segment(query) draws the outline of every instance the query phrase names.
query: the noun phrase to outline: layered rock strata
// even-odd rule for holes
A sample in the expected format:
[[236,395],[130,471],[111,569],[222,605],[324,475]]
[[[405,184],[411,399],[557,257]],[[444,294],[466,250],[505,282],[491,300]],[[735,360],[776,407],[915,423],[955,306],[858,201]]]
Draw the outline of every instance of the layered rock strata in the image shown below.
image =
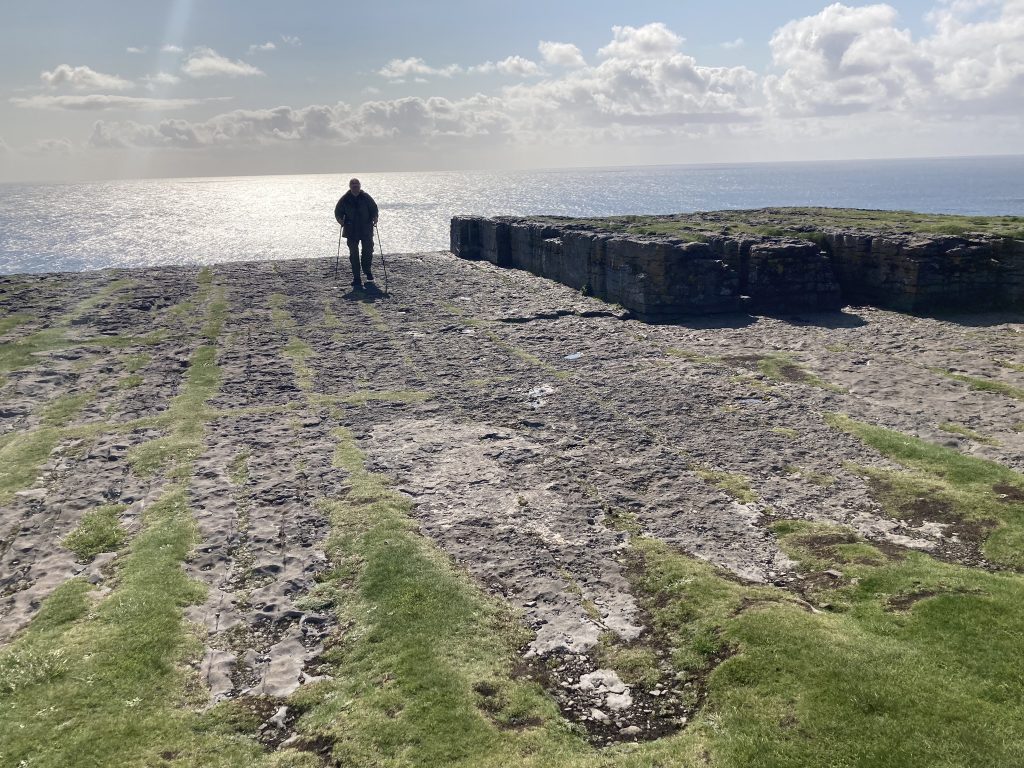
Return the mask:
[[570,220],[536,220],[507,217],[454,217],[451,223],[451,251],[457,256],[525,270],[552,279],[599,298],[622,305],[644,321],[664,321],[690,315],[748,310],[761,313],[834,310],[848,303],[914,312],[1019,308],[1024,305],[1024,241],[986,235],[950,236],[831,230],[809,233],[811,240],[768,236],[707,234],[695,240],[627,234],[601,230]]

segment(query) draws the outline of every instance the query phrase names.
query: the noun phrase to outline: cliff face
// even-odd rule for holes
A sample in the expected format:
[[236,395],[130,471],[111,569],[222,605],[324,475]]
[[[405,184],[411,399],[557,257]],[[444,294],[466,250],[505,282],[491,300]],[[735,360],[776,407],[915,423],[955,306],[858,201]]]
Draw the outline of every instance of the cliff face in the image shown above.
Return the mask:
[[523,269],[626,307],[644,320],[667,320],[688,315],[746,310],[766,313],[831,310],[852,303],[909,311],[1001,309],[1024,307],[1024,241],[986,235],[962,236],[884,234],[834,230],[818,233],[813,241],[754,235],[710,235],[692,243],[677,238],[628,235],[585,228],[568,221],[559,223],[512,218],[455,217],[451,224],[451,251],[461,258],[486,260],[499,266]]

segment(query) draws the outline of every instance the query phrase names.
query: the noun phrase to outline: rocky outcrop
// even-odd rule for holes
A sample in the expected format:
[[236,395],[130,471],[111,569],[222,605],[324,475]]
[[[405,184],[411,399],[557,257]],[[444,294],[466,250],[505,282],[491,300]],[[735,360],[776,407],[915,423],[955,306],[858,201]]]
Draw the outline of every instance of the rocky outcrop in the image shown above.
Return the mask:
[[691,241],[670,237],[628,235],[574,224],[572,220],[556,222],[514,218],[454,217],[451,223],[451,252],[462,258],[487,260],[499,266],[523,269],[625,307],[647,321],[668,321],[688,315],[746,310],[764,313],[832,310],[847,304],[867,304],[906,311],[982,310],[1024,307],[1024,241],[983,235],[957,236],[890,234],[880,235],[857,231],[821,231],[803,239],[764,236],[707,234]]

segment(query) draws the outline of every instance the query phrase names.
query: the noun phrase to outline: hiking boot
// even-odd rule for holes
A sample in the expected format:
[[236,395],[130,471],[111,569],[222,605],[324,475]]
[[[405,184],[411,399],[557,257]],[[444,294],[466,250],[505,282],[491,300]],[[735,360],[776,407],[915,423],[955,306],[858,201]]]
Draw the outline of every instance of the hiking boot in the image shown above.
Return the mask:
[[368,282],[374,282],[374,277],[371,271],[367,270],[365,270],[365,275],[367,283]]
[[360,279],[354,279],[351,284],[354,290],[360,290],[364,287]]

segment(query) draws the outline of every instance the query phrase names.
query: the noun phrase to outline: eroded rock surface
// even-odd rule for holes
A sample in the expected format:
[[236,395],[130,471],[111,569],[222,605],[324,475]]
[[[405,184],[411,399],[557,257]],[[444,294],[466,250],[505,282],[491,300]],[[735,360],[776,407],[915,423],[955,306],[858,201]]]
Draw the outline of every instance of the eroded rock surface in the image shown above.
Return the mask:
[[[566,689],[579,699],[565,709],[633,738],[637,693],[587,657],[604,632],[631,641],[646,630],[622,562],[631,536],[610,520],[626,515],[641,531],[748,581],[791,585],[797,576],[768,526],[781,517],[847,524],[872,541],[959,556],[960,542],[940,520],[901,522],[884,515],[855,465],[892,466],[858,440],[827,425],[822,415],[834,411],[1024,469],[1022,403],[935,372],[942,369],[1024,387],[1024,316],[1016,312],[932,319],[867,308],[772,318],[735,314],[654,327],[551,281],[442,253],[388,256],[391,292],[352,293],[327,260],[217,265],[211,283],[228,304],[215,347],[221,376],[186,491],[200,537],[186,570],[209,587],[206,601],[186,611],[206,638],[199,672],[213,700],[246,694],[280,697],[320,674],[316,659],[334,619],[304,601],[327,563],[324,547],[330,524],[320,502],[344,494],[349,478],[333,461],[337,427],[349,429],[367,458],[367,470],[383,475],[411,499],[419,530],[486,589],[517,607],[535,634],[525,657],[568,656]],[[206,339],[185,311],[171,312],[198,289],[195,268],[0,279],[7,310],[33,316],[1,337],[4,342],[28,339],[114,280],[131,279],[134,285],[80,311],[67,326],[78,340],[164,332],[150,342],[46,348],[7,374],[0,393],[0,440],[44,429],[45,410],[67,393],[89,394],[80,410],[62,426],[29,480],[0,507],[0,640],[16,635],[56,586],[77,574],[101,584],[112,572],[109,553],[87,566],[62,544],[87,511],[107,503],[125,505],[120,517],[130,534],[169,482],[161,473],[143,477],[129,466],[133,449],[165,432],[160,423],[128,423],[163,413],[184,385],[189,358]],[[131,386],[126,386],[128,357],[145,354]],[[952,422],[991,440],[985,443],[943,428]],[[783,357],[782,375],[769,375],[761,361]]]

